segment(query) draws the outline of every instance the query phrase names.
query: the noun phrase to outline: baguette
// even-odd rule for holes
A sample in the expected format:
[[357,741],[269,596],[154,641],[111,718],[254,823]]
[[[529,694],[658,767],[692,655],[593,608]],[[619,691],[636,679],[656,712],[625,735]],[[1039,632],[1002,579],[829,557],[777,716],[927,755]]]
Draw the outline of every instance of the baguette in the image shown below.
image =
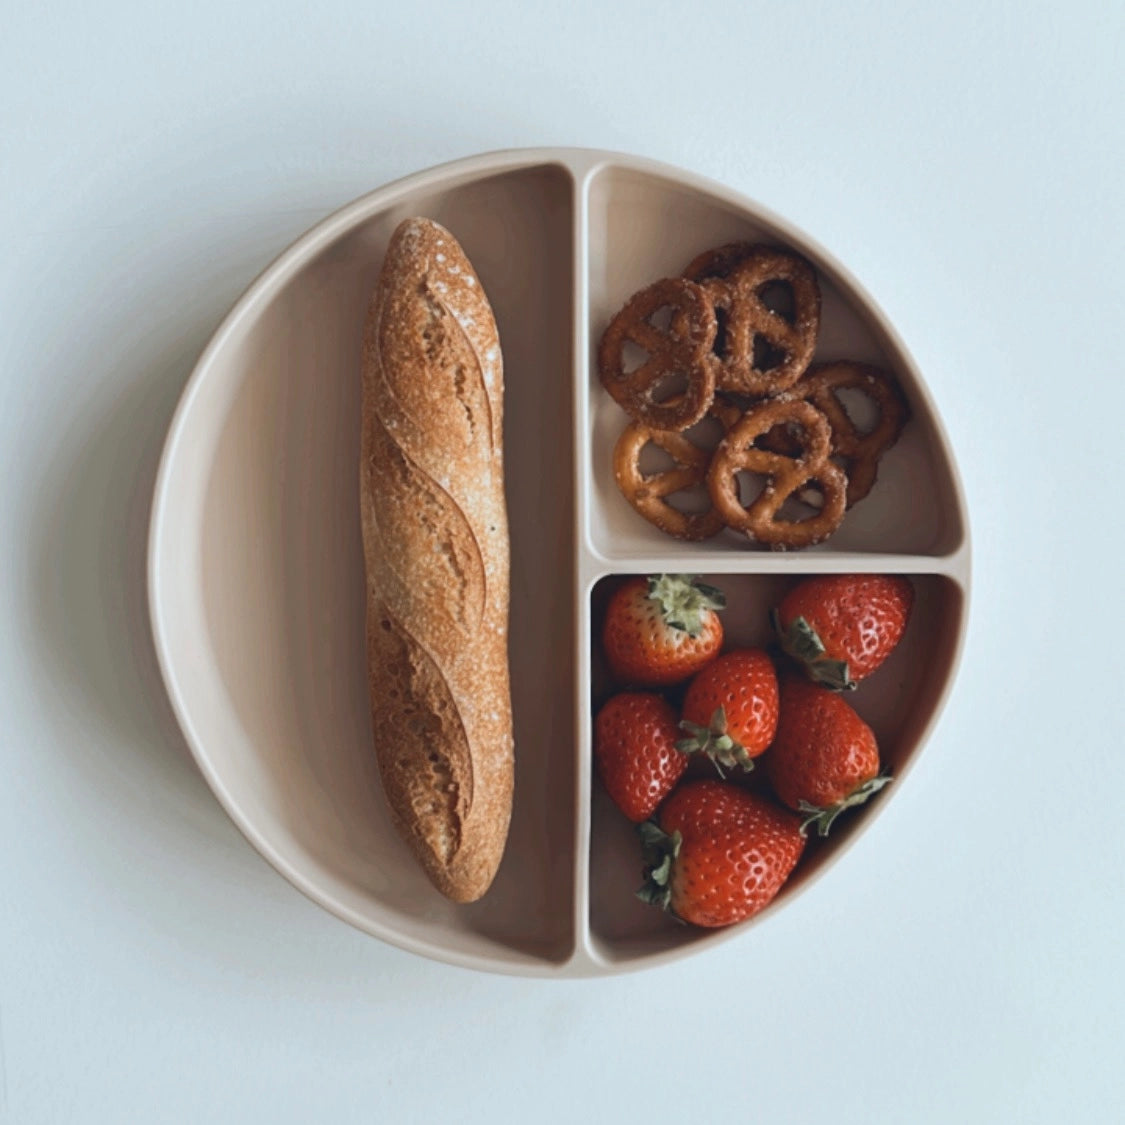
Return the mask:
[[509,608],[509,547],[502,455],[503,376],[498,332],[488,300],[470,262],[453,236],[433,221],[406,219],[393,234],[366,320],[363,353],[361,512],[366,574],[368,671],[375,749],[392,820],[437,889],[457,903],[478,900],[491,885],[505,848],[511,812],[514,766],[507,640]]

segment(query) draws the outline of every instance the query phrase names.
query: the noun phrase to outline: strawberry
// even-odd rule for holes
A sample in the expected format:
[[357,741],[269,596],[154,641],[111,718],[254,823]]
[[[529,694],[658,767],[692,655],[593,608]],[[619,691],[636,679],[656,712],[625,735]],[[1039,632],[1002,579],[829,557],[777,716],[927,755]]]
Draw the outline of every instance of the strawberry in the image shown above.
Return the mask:
[[702,752],[710,757],[718,767],[741,765],[745,771],[753,768],[753,760],[768,747],[774,736],[778,718],[778,681],[772,661],[764,651],[757,649],[736,649],[721,655],[697,674],[689,686],[683,702],[681,728],[690,735],[676,744],[682,753]]
[[861,575],[830,575],[808,579],[792,589],[772,615],[782,648],[802,665],[811,679],[835,690],[851,690],[885,661],[905,631],[913,604],[914,589],[905,576]]
[[602,782],[617,806],[631,821],[640,822],[650,816],[675,785],[687,766],[687,758],[675,749],[678,732],[676,711],[659,694],[639,693],[620,693],[605,703],[595,719],[594,757]]
[[861,804],[891,780],[887,775],[879,776],[880,765],[878,748],[874,733],[843,697],[824,687],[796,678],[783,680],[780,691],[780,715],[775,740],[764,760],[765,770],[779,799],[791,808],[807,815],[801,825],[802,835],[815,823],[821,836],[827,836],[837,816],[847,808]]
[[723,629],[716,611],[725,607],[725,597],[721,591],[686,575],[660,575],[630,579],[611,597],[603,627],[603,647],[612,672],[619,681],[639,686],[668,686],[687,679],[716,655],[722,645]]
[[647,865],[645,884],[637,894],[645,901],[665,907],[682,920],[706,927],[726,926],[756,914],[773,899],[797,863],[805,845],[798,818],[763,797],[729,783],[710,779],[685,783],[670,796],[659,813],[658,822],[646,821],[640,827]]

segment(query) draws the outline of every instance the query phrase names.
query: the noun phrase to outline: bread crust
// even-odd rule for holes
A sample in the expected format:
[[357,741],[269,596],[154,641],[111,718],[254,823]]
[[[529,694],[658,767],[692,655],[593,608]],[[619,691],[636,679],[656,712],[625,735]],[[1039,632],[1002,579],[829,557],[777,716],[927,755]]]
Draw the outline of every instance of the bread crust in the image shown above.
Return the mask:
[[375,750],[393,822],[436,887],[454,902],[475,901],[490,887],[504,851],[511,813],[514,767],[507,641],[509,606],[509,544],[503,473],[503,374],[498,332],[486,295],[464,251],[449,232],[429,219],[408,219],[394,231],[367,317],[364,336],[360,496],[366,570],[368,667]]

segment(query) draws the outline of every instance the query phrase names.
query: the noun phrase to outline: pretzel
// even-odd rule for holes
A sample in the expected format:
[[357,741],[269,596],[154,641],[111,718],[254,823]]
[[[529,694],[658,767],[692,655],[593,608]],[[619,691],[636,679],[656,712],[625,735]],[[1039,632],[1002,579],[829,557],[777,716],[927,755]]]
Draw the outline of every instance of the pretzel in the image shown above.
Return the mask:
[[[828,459],[831,452],[831,432],[827,418],[807,401],[772,400],[751,408],[728,433],[715,452],[708,475],[708,485],[713,503],[728,526],[776,549],[802,548],[818,544],[836,530],[845,514],[847,479],[842,471]],[[800,441],[800,449],[794,457],[755,447],[755,441],[778,425],[786,426],[789,433]],[[810,487],[822,495],[822,505],[810,517],[800,520],[781,516],[782,505]],[[767,477],[762,492],[746,507],[740,502],[738,473],[746,471]]]
[[[867,495],[875,483],[879,461],[883,453],[896,443],[909,416],[909,410],[900,386],[891,374],[873,365],[850,361],[838,361],[813,368],[785,394],[787,399],[803,399],[810,402],[827,417],[832,433],[832,458],[842,463],[848,478],[847,504],[849,508]],[[866,432],[861,431],[849,414],[838,392],[849,389],[861,391],[874,403],[878,411],[878,418],[873,428]],[[792,455],[793,437],[781,430],[775,430],[758,441],[759,447]]]
[[705,251],[695,257],[682,272],[682,276],[697,283],[712,279],[724,279],[728,277],[733,268],[745,260],[758,248],[760,244],[746,241],[726,243],[716,248]]
[[[721,365],[717,379],[720,388],[756,397],[776,395],[796,382],[806,370],[815,351],[820,317],[820,293],[814,273],[806,261],[795,255],[760,247],[755,253],[734,267],[727,278],[704,283],[716,309],[725,312]],[[786,282],[792,290],[794,310],[792,320],[767,306],[762,297],[763,289],[772,282]],[[756,354],[756,346],[762,341],[781,357],[779,362],[767,366]]]
[[[702,288],[684,279],[664,279],[634,294],[610,323],[602,337],[598,354],[599,376],[605,388],[636,422],[661,431],[682,431],[700,420],[706,414],[714,395],[717,364],[711,352],[717,328],[713,304]],[[648,353],[644,361],[634,370],[626,372],[626,346],[631,343]],[[687,387],[661,402],[656,396],[662,387],[677,376],[687,378]],[[671,310],[668,330],[653,325],[651,317],[665,309]]]
[[[663,532],[681,540],[699,541],[712,537],[725,527],[723,517],[713,504],[708,511],[700,513],[684,513],[673,507],[666,498],[685,489],[705,484],[713,451],[695,445],[685,434],[656,430],[633,421],[623,431],[615,447],[613,464],[616,482],[621,492],[636,511]],[[640,468],[640,456],[650,442],[674,459],[675,467],[646,475]],[[715,399],[706,415],[715,418],[727,433],[740,417],[740,411],[729,403]]]
[[[715,348],[721,364],[717,377],[717,388],[756,397],[773,397],[796,382],[807,369],[815,350],[819,327],[821,297],[815,271],[809,262],[790,250],[739,241],[699,254],[685,269],[685,276],[703,285],[714,304],[719,327]],[[764,289],[772,283],[787,284],[793,299],[792,318],[769,307],[763,297]],[[781,355],[779,362],[767,365],[754,353],[759,342]]]

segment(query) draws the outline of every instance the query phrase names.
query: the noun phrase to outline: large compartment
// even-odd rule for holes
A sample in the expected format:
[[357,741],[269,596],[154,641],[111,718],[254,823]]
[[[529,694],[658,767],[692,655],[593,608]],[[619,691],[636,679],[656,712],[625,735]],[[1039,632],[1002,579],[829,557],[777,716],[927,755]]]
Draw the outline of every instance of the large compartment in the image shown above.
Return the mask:
[[[575,616],[573,552],[573,467],[570,420],[574,309],[572,176],[562,166],[537,163],[395,197],[345,228],[237,319],[198,377],[180,423],[180,446],[171,452],[156,589],[163,596],[164,624],[178,654],[195,653],[191,674],[176,677],[184,711],[191,715],[195,746],[227,806],[264,852],[305,889],[366,929],[451,954],[529,965],[563,962],[573,950],[574,667],[556,654],[572,651]],[[429,889],[389,822],[375,764],[365,668],[363,581],[358,515],[359,363],[362,322],[390,233],[402,218],[418,213],[441,221],[464,244],[495,309],[505,357],[505,456],[512,553],[511,663],[519,775],[509,845],[494,886],[483,903],[457,908]]]

